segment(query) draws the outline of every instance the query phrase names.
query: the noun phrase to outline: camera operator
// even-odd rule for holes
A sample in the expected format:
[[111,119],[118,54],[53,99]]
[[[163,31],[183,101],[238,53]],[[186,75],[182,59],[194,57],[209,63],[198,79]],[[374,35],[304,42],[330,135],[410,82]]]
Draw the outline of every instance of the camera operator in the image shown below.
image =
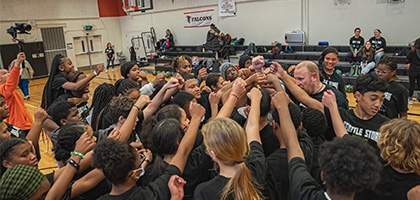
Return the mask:
[[20,67],[22,62],[26,59],[24,52],[20,52],[17,56],[17,58],[14,63],[14,66],[10,73],[5,69],[0,69],[0,92],[4,97],[6,101],[10,115],[6,120],[7,123],[15,126],[20,129],[27,134],[31,128],[33,121],[31,115],[25,106],[24,102],[22,98],[16,90],[16,88],[19,82],[19,77],[21,69]]
[[[18,85],[22,92],[24,97],[22,98],[25,100],[30,98],[28,85],[31,78],[32,80],[34,72],[34,71],[31,65],[26,59],[26,55],[24,53],[23,56],[24,62],[20,64],[20,78],[19,83]],[[17,61],[17,59],[14,59],[9,66],[9,71],[11,71],[15,65],[15,64]]]

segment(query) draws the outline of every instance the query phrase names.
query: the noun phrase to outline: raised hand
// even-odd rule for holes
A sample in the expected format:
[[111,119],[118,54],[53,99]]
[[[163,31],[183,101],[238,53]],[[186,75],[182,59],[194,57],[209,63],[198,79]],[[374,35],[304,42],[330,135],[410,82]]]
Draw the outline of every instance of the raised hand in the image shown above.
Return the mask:
[[244,79],[248,78],[251,74],[251,70],[250,70],[246,68],[243,68],[238,71],[239,72],[239,76],[237,77],[242,77],[240,78]]
[[253,58],[252,61],[252,65],[255,70],[255,72],[262,72],[262,70],[264,66],[265,62],[264,61],[264,57],[262,56],[257,56]]
[[99,64],[97,65],[95,70],[98,75],[102,72],[104,71],[104,65],[103,64]]
[[206,78],[207,74],[207,68],[201,68],[198,73],[197,78],[202,81]]
[[209,95],[209,100],[210,104],[218,104],[220,103],[220,99],[221,99],[220,95],[214,92],[211,92]]
[[271,101],[276,108],[278,108],[284,106],[288,106],[288,105],[290,101],[289,97],[287,95],[284,91],[279,91],[275,93],[272,97],[272,101]]
[[191,117],[192,118],[196,118],[201,119],[204,115],[206,111],[204,107],[199,104],[195,102],[191,102],[189,108],[190,113]]
[[147,80],[147,73],[143,70],[142,69],[139,73],[140,78],[143,80]]
[[233,84],[232,86],[231,95],[233,95],[237,97],[238,97],[246,91],[245,86],[245,84],[244,84],[242,79],[241,78],[237,78]]
[[180,85],[179,81],[180,80],[175,77],[172,77],[165,85],[164,87],[166,87],[166,89],[175,88],[173,87],[178,87]]
[[47,113],[43,108],[39,107],[37,107],[34,112],[34,120],[37,121],[43,122],[48,118],[48,114]]
[[164,80],[165,80],[166,75],[163,73],[159,73],[161,74],[157,74],[155,78],[153,83],[154,83],[155,86],[159,84]]
[[110,133],[107,138],[110,138],[116,141],[120,141],[121,139],[121,135],[118,129],[114,128]]
[[182,178],[177,175],[172,175],[168,182],[168,187],[170,191],[171,195],[171,200],[182,200],[184,196],[184,191],[183,187],[186,183],[186,181]]
[[20,67],[20,64],[25,60],[26,56],[24,52],[19,52],[17,55],[17,60],[16,58],[15,66]]
[[262,97],[262,94],[260,90],[254,87],[255,88],[252,88],[250,92],[247,93],[247,97],[252,100],[251,101],[251,102],[254,101],[260,101]]
[[151,150],[147,149],[143,149],[145,148],[141,149],[140,148],[139,153],[142,153],[145,157],[147,161],[148,159],[148,162],[151,162],[153,159],[153,154]]
[[147,95],[141,95],[137,100],[135,104],[135,106],[136,106],[140,109],[144,108],[144,107],[150,103],[151,103],[150,97]]
[[88,134],[88,132],[83,133],[80,137],[76,142],[75,148],[74,151],[77,152],[84,154],[85,154],[91,150],[96,143],[96,137],[93,136]]
[[283,79],[284,75],[284,71],[282,67],[279,63],[275,62],[273,62],[271,66],[273,72],[275,72],[275,74],[279,79]]
[[337,106],[336,101],[336,97],[333,91],[331,90],[326,90],[323,95],[322,100],[322,104],[328,108],[330,109],[334,107],[332,106]]

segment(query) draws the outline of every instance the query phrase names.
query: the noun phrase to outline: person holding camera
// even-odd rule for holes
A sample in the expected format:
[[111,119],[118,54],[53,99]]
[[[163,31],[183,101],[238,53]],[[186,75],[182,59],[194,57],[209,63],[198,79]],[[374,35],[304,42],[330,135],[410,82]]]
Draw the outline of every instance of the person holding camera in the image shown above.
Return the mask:
[[[23,61],[20,65],[20,78],[19,83],[18,85],[21,90],[23,94],[23,99],[26,100],[30,98],[28,85],[31,78],[32,80],[34,72],[34,71],[31,65],[26,59],[26,56],[23,52]],[[17,59],[14,59],[9,66],[9,72],[12,70],[15,65],[15,64],[17,61]]]
[[6,120],[6,122],[13,125],[17,127],[26,133],[28,133],[33,123],[33,120],[31,115],[27,109],[22,98],[16,90],[16,88],[19,82],[19,78],[21,70],[21,64],[25,61],[26,57],[24,52],[20,52],[17,56],[17,58],[14,63],[14,66],[10,73],[5,69],[0,69],[0,94],[2,94],[6,100],[10,114],[10,115]]

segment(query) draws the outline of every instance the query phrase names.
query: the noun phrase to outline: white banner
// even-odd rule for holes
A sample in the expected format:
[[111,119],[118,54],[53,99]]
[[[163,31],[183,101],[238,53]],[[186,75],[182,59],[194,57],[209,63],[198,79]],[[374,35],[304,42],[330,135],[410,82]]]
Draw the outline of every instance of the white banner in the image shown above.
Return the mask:
[[185,18],[185,24],[184,28],[206,27],[213,23],[212,22],[214,9],[209,9],[211,10],[205,10],[189,12],[184,12]]
[[219,7],[219,16],[221,17],[232,16],[236,16],[235,0],[220,0],[218,1]]

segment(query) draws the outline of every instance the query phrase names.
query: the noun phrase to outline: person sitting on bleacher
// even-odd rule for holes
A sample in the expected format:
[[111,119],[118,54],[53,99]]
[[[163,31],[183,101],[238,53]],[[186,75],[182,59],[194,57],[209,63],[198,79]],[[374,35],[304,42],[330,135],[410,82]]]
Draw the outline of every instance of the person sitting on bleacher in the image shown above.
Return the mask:
[[384,54],[386,46],[386,42],[385,38],[381,37],[381,32],[379,29],[375,29],[374,34],[374,36],[369,39],[370,43],[371,43],[375,50],[375,63],[378,63],[380,59]]
[[354,31],[354,36],[350,38],[349,42],[350,46],[350,50],[351,58],[352,63],[356,63],[359,62],[358,55],[358,54],[363,46],[364,42],[364,39],[361,35],[360,37],[361,29],[357,27]]
[[336,65],[339,61],[338,52],[334,47],[328,47],[323,50],[323,51],[318,61],[318,66],[323,77],[323,78],[322,82],[327,85],[329,85],[337,89],[346,96],[346,90],[345,92],[344,82],[342,78],[335,70]]
[[365,45],[362,47],[359,54],[361,62],[360,64],[361,68],[361,74],[363,75],[368,73],[373,69],[375,68],[374,55],[375,57],[375,51],[372,46],[370,42],[371,41],[366,41]]

